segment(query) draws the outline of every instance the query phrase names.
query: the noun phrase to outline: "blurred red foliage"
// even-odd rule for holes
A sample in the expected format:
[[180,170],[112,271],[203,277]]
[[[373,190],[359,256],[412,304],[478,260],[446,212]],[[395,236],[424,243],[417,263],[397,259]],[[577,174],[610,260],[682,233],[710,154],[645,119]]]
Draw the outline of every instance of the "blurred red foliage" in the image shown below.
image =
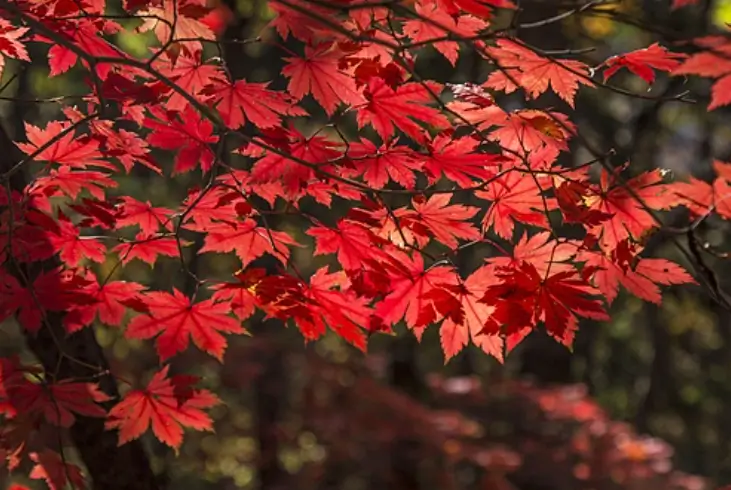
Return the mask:
[[[322,484],[333,479],[332,474],[362,474],[374,489],[376,484],[389,484],[389,459],[400,442],[408,441],[409,457],[421,473],[420,479],[441,490],[476,488],[499,490],[709,490],[710,486],[704,479],[677,471],[673,467],[673,448],[663,441],[639,435],[627,424],[611,420],[581,385],[542,387],[523,381],[482,381],[476,377],[429,377],[421,402],[382,382],[375,356],[369,356],[368,366],[357,362],[334,363],[315,354],[286,353],[291,372],[298,373],[287,381],[295,395],[287,401],[288,414],[280,425],[281,441],[294,440],[304,431],[311,432],[327,453],[321,461],[306,464],[297,478],[298,488],[339,488]],[[255,366],[228,374],[224,382],[231,385],[248,384],[261,373]]]
[[485,439],[504,444],[521,456],[523,463],[515,473],[514,480],[528,487],[533,482],[541,482],[541,488],[601,490],[627,489],[646,490],[704,490],[710,488],[703,479],[674,470],[672,460],[673,448],[662,440],[637,434],[629,424],[611,420],[600,406],[588,396],[586,388],[581,385],[550,387],[539,387],[525,381],[503,381],[486,386],[476,378],[443,378],[435,376],[430,379],[430,385],[439,404],[450,407],[460,407],[465,415],[472,417],[485,428]]

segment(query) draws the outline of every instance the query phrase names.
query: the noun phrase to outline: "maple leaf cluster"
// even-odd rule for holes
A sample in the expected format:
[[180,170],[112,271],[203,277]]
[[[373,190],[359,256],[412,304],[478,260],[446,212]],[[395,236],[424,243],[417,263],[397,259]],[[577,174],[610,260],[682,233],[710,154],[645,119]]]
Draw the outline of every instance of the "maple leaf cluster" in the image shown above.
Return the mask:
[[[594,71],[581,61],[548,56],[511,37],[480,35],[491,31],[494,10],[515,8],[508,1],[422,0],[395,9],[344,2],[336,7],[294,0],[268,2],[274,16],[266,32],[291,42],[278,83],[234,80],[219,58],[203,48],[222,32],[228,14],[202,0],[125,0],[122,16],[140,20],[133,29],[155,35],[147,56],[134,57],[113,44],[115,34],[131,28],[105,13],[110,8],[104,0],[30,0],[0,3],[0,57],[29,62],[29,43],[50,47],[42,59],[52,78],[75,69],[84,74],[89,88],[82,104],[64,104],[56,119],[42,126],[25,123],[26,140],[16,143],[23,157],[1,177],[5,183],[23,166],[33,168],[33,180],[0,196],[0,320],[13,316],[31,335],[46,327],[50,313],[63,313],[62,323],[68,335],[99,324],[122,330],[129,339],[153,339],[162,367],[145,388],[130,390],[122,400],[111,400],[92,382],[55,381],[53,375],[8,361],[0,372],[0,413],[17,428],[42,415],[50,423],[68,427],[76,415],[106,417],[108,429],[118,429],[120,445],[148,431],[173,449],[181,446],[183,429],[212,430],[212,421],[204,411],[220,402],[213,393],[194,387],[195,378],[168,375],[169,361],[192,344],[223,363],[229,336],[246,333],[246,323],[256,312],[294,324],[308,341],[332,331],[363,351],[370,336],[403,322],[419,339],[427,328],[438,328],[447,361],[471,343],[500,361],[527,335],[539,327],[569,346],[582,318],[604,320],[620,286],[641,299],[660,303],[660,286],[696,282],[681,266],[665,259],[642,257],[644,238],[660,226],[655,212],[683,205],[700,214],[714,210],[727,219],[725,169],[715,184],[669,184],[658,169],[624,180],[624,169],[602,168],[599,181],[592,180],[589,165],[569,167],[560,162],[577,130],[564,109],[539,110],[531,102],[552,90],[571,110],[580,87],[597,88]],[[654,44],[644,50],[610,58],[603,64],[605,80],[623,67],[651,83],[657,71],[722,76],[720,65],[711,73],[700,54],[688,59]],[[432,48],[454,66],[462,53],[458,38],[473,38],[475,50],[494,69],[482,83],[446,84],[420,78],[413,67]],[[163,206],[122,194],[120,180],[134,170],[162,182],[188,174],[199,182],[178,205]],[[115,273],[134,260],[151,266],[171,260],[195,281],[195,295],[177,289],[156,290]],[[239,264],[225,276],[197,277],[185,262],[192,236],[201,239],[198,254],[230,254]],[[60,489],[60,461],[54,453],[34,452],[38,475]],[[454,263],[457,253],[492,248],[478,268],[465,276]],[[308,275],[293,258],[293,250],[309,246],[321,266]],[[527,106],[509,111],[496,103],[496,93],[523,93]],[[296,214],[303,224],[300,232],[280,230],[274,217]],[[7,453],[12,465],[27,452],[22,442]],[[331,124],[303,129],[314,114],[324,115]],[[47,264],[33,277],[18,272],[40,262]],[[267,255],[279,266],[265,269],[256,262]],[[357,129],[356,137],[346,138],[340,124]],[[724,95],[716,95],[714,105],[725,103]],[[571,239],[559,233],[572,226]]]

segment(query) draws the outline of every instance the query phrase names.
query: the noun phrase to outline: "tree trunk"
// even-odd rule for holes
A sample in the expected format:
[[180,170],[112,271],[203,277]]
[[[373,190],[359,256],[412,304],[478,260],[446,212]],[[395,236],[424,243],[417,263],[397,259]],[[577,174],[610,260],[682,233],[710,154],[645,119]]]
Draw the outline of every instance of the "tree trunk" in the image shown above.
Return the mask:
[[[252,321],[250,330],[258,339],[271,344],[271,348],[262,350],[259,361],[263,369],[253,385],[255,401],[254,411],[256,415],[256,437],[258,442],[259,456],[257,464],[258,483],[261,490],[275,490],[287,488],[289,476],[279,461],[280,447],[280,423],[283,417],[288,388],[283,348],[277,338],[285,331],[280,321],[272,320],[265,321],[260,319]],[[257,67],[257,60],[250,57],[245,50],[243,44],[235,41],[244,39],[250,35],[251,26],[250,19],[242,15],[235,0],[224,0],[234,17],[223,35],[222,57],[229,73],[234,81],[249,78],[253,69]],[[261,260],[259,265],[273,275],[276,271],[276,261],[268,257]],[[251,10],[256,13],[259,9],[259,2],[255,0]],[[243,130],[250,136],[256,135],[248,127]],[[269,225],[275,225],[277,220],[272,218]]]
[[[406,334],[394,339],[394,344],[391,351],[391,362],[390,366],[391,386],[421,402],[425,389],[415,361],[416,351],[416,338],[408,331]],[[391,469],[390,488],[397,490],[417,490],[421,487],[419,476],[419,449],[418,442],[409,440],[398,440],[391,449]]]

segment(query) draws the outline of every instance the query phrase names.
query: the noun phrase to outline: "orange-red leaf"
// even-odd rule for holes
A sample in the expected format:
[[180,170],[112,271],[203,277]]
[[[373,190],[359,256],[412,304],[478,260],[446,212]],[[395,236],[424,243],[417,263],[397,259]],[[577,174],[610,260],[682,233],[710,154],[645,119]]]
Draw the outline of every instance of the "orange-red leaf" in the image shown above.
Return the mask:
[[242,222],[218,223],[207,226],[205,230],[207,234],[204,240],[204,244],[199,253],[214,252],[225,253],[234,252],[241,261],[244,267],[265,253],[273,256],[281,262],[286,263],[290,255],[289,247],[298,244],[287,233],[258,226],[257,222],[252,219],[247,219]]
[[418,18],[407,20],[404,24],[404,33],[415,43],[426,46],[432,46],[448,60],[454,66],[458,60],[459,52],[459,45],[457,41],[443,40],[446,36],[451,34],[457,38],[471,38],[488,26],[487,22],[471,15],[452,15],[440,6],[437,0],[421,0],[416,3],[415,10]]
[[163,361],[188,348],[190,339],[202,350],[222,361],[227,342],[221,333],[239,334],[244,332],[239,320],[227,315],[230,311],[229,305],[208,300],[193,303],[175,288],[172,294],[160,291],[149,292],[141,298],[148,308],[149,313],[137,316],[128,325],[126,335],[130,338],[148,339],[159,335],[156,342],[159,357]]
[[489,267],[481,267],[467,278],[464,284],[464,289],[459,298],[464,312],[463,321],[459,322],[450,317],[446,318],[440,328],[440,337],[446,363],[467,345],[469,338],[478,347],[486,353],[494,357],[499,361],[503,363],[503,339],[498,335],[481,333],[494,309],[495,308],[479,301],[484,295],[486,289],[497,281],[494,268]]
[[305,111],[294,105],[294,101],[287,93],[268,89],[268,83],[250,83],[243,80],[239,80],[233,83],[226,81],[215,81],[214,85],[207,87],[204,94],[212,96],[212,102],[219,111],[224,122],[229,128],[237,129],[249,121],[254,125],[260,128],[271,128],[280,125],[282,115],[306,115]]
[[357,121],[360,128],[370,123],[383,141],[389,141],[393,135],[396,127],[400,129],[415,141],[425,142],[424,129],[414,122],[414,120],[440,128],[448,127],[448,120],[439,110],[425,105],[436,101],[435,97],[442,91],[441,85],[435,82],[426,82],[422,83],[414,82],[404,84],[395,89],[388,86],[384,80],[374,76],[369,82],[364,94],[368,102],[358,108]]
[[629,180],[625,183],[619,182],[617,174],[611,175],[603,170],[599,187],[591,197],[587,198],[590,209],[599,211],[612,217],[591,228],[592,233],[600,238],[600,244],[606,252],[612,252],[621,241],[629,237],[638,239],[645,233],[658,225],[655,218],[651,213],[653,210],[669,208],[672,204],[667,186],[662,184],[663,176],[661,170],[657,169],[642,174]]
[[695,75],[717,79],[712,88],[711,101],[708,107],[709,110],[731,104],[731,44],[726,37],[716,36],[711,36],[694,40],[696,44],[705,49],[698,53],[692,55],[685,60],[683,64],[676,68],[672,74],[676,75]]
[[414,210],[405,212],[399,216],[404,226],[409,227],[414,233],[424,235],[425,230],[438,241],[452,249],[457,248],[459,244],[458,239],[467,240],[475,240],[481,238],[481,233],[469,220],[478,212],[479,208],[466,206],[458,204],[449,205],[452,198],[451,194],[435,194],[427,200],[422,202],[418,200],[413,201]]
[[0,413],[9,418],[13,418],[19,414],[28,415],[35,417],[61,427],[70,427],[76,420],[75,416],[80,415],[88,417],[104,417],[107,413],[98,403],[106,401],[110,399],[95,383],[77,382],[65,380],[57,383],[29,379],[24,375],[31,370],[5,359],[0,365]]
[[644,80],[648,83],[653,83],[655,78],[655,70],[665,71],[669,72],[680,66],[682,60],[686,58],[685,54],[671,52],[657,43],[653,43],[649,47],[609,58],[604,62],[605,70],[603,75],[605,81],[622,68],[625,67],[630,71]]
[[328,115],[332,115],[339,104],[356,105],[365,101],[360,89],[356,87],[355,79],[342,71],[338,65],[343,53],[337,49],[336,44],[322,44],[316,47],[306,46],[304,58],[295,57],[285,58],[288,63],[282,70],[282,74],[290,79],[288,86],[289,93],[300,101],[306,94],[311,94],[325,110]]
[[86,483],[80,468],[76,465],[65,461],[57,452],[46,448],[39,452],[34,452],[29,454],[30,458],[35,464],[29,475],[30,478],[36,480],[44,480],[48,486],[50,490],[64,490],[70,483],[73,488],[83,489],[86,488]]
[[165,366],[162,370],[155,374],[145,389],[131,391],[110,411],[106,429],[119,429],[119,445],[138,438],[151,427],[154,435],[160,441],[177,450],[183,442],[183,428],[189,428],[200,431],[212,431],[212,420],[203,410],[214,406],[220,403],[217,397],[208,391],[190,388],[191,380],[186,376],[175,376],[168,378],[169,366]]
[[[547,91],[549,87],[573,109],[575,96],[580,84],[592,87],[593,83],[590,78],[589,68],[583,63],[573,60],[560,60],[541,56],[529,49],[513,41],[506,39],[499,39],[495,48],[488,48],[487,52],[500,69],[492,73],[485,84],[488,87],[508,93],[512,93],[517,88],[523,88],[529,96],[535,99]],[[512,82],[517,82],[518,87]]]
[[[386,326],[391,326],[404,318],[408,327],[420,338],[424,328],[419,328],[419,317],[423,310],[429,307],[431,301],[424,296],[428,293],[441,285],[454,285],[458,284],[456,272],[453,268],[441,265],[424,270],[423,257],[419,254],[415,254],[410,262],[404,265],[408,268],[408,275],[393,275],[391,282],[391,289],[384,299],[376,304],[374,317],[374,321]],[[436,317],[433,321],[438,321],[442,318]]]

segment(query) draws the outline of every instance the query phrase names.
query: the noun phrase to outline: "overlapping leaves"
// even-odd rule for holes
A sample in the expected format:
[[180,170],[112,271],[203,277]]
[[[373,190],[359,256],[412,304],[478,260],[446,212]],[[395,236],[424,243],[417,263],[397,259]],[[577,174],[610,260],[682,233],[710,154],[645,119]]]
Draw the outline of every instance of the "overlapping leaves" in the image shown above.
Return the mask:
[[[363,351],[370,336],[404,322],[417,337],[437,325],[447,361],[471,343],[500,361],[527,335],[539,328],[568,346],[582,319],[607,320],[606,307],[617,297],[619,286],[647,301],[660,302],[659,285],[691,283],[694,279],[675,262],[642,256],[642,239],[659,225],[655,212],[683,204],[697,216],[715,212],[728,219],[728,168],[719,162],[717,182],[667,183],[661,171],[651,171],[626,180],[621,170],[603,170],[597,183],[585,168],[567,168],[558,162],[578,130],[563,111],[526,106],[511,111],[497,104],[492,92],[521,92],[531,103],[550,90],[573,109],[581,88],[595,88],[592,71],[581,60],[548,56],[515,39],[497,35],[489,44],[478,38],[490,28],[492,8],[513,8],[511,2],[420,0],[410,9],[362,8],[333,10],[294,2],[269,2],[275,17],[270,26],[284,39],[293,38],[293,50],[284,54],[281,78],[267,81],[237,80],[202,47],[216,38],[206,2],[187,0],[126,1],[123,8],[146,18],[138,30],[151,31],[157,40],[149,66],[125,54],[103,35],[128,28],[112,18],[65,14],[105,11],[105,1],[29,1],[20,6],[13,22],[0,21],[0,53],[5,57],[28,62],[25,21],[55,33],[64,43],[53,43],[46,59],[52,77],[76,68],[90,80],[86,100],[44,125],[25,124],[26,140],[16,143],[35,176],[26,188],[0,194],[0,320],[13,315],[28,332],[39,332],[50,314],[64,313],[63,324],[69,334],[100,324],[123,329],[127,338],[155,340],[157,355],[164,364],[193,345],[223,362],[227,345],[256,312],[294,324],[308,341],[332,331]],[[109,401],[94,383],[54,382],[11,362],[0,370],[0,413],[14,419],[21,412],[44,415],[53,423],[68,427],[76,415],[108,416],[107,427],[118,430],[120,444],[137,438],[149,430],[169,447],[180,447],[184,428],[212,430],[212,421],[204,411],[219,403],[211,392],[193,387],[196,379],[170,375],[167,363],[143,389],[133,389],[107,413],[98,403]],[[711,106],[724,105],[725,64],[704,55],[685,58],[653,44],[646,49],[613,57],[603,63],[605,79],[623,67],[651,83],[660,70],[718,78]],[[493,70],[481,84],[444,84],[420,78],[413,67],[430,45],[454,66],[463,53],[454,36],[468,37]],[[148,173],[157,186],[193,175],[206,185],[189,186],[186,198],[173,205],[118,194],[118,181],[133,170]],[[191,287],[157,287],[110,276],[136,259],[155,267],[163,261],[176,264]],[[190,267],[190,254],[226,254],[237,258],[235,269],[201,278]],[[483,263],[466,275],[453,259],[465,250],[482,254]],[[63,262],[27,279],[17,267],[55,258]],[[52,482],[53,454],[40,453],[38,476]],[[303,263],[295,250],[309,251],[317,264]],[[562,225],[576,226],[571,239],[558,235]],[[50,44],[47,32],[38,32],[33,41]],[[314,114],[326,117],[327,123],[313,128]],[[268,256],[277,267],[261,268]],[[117,119],[106,116],[113,105]]]

